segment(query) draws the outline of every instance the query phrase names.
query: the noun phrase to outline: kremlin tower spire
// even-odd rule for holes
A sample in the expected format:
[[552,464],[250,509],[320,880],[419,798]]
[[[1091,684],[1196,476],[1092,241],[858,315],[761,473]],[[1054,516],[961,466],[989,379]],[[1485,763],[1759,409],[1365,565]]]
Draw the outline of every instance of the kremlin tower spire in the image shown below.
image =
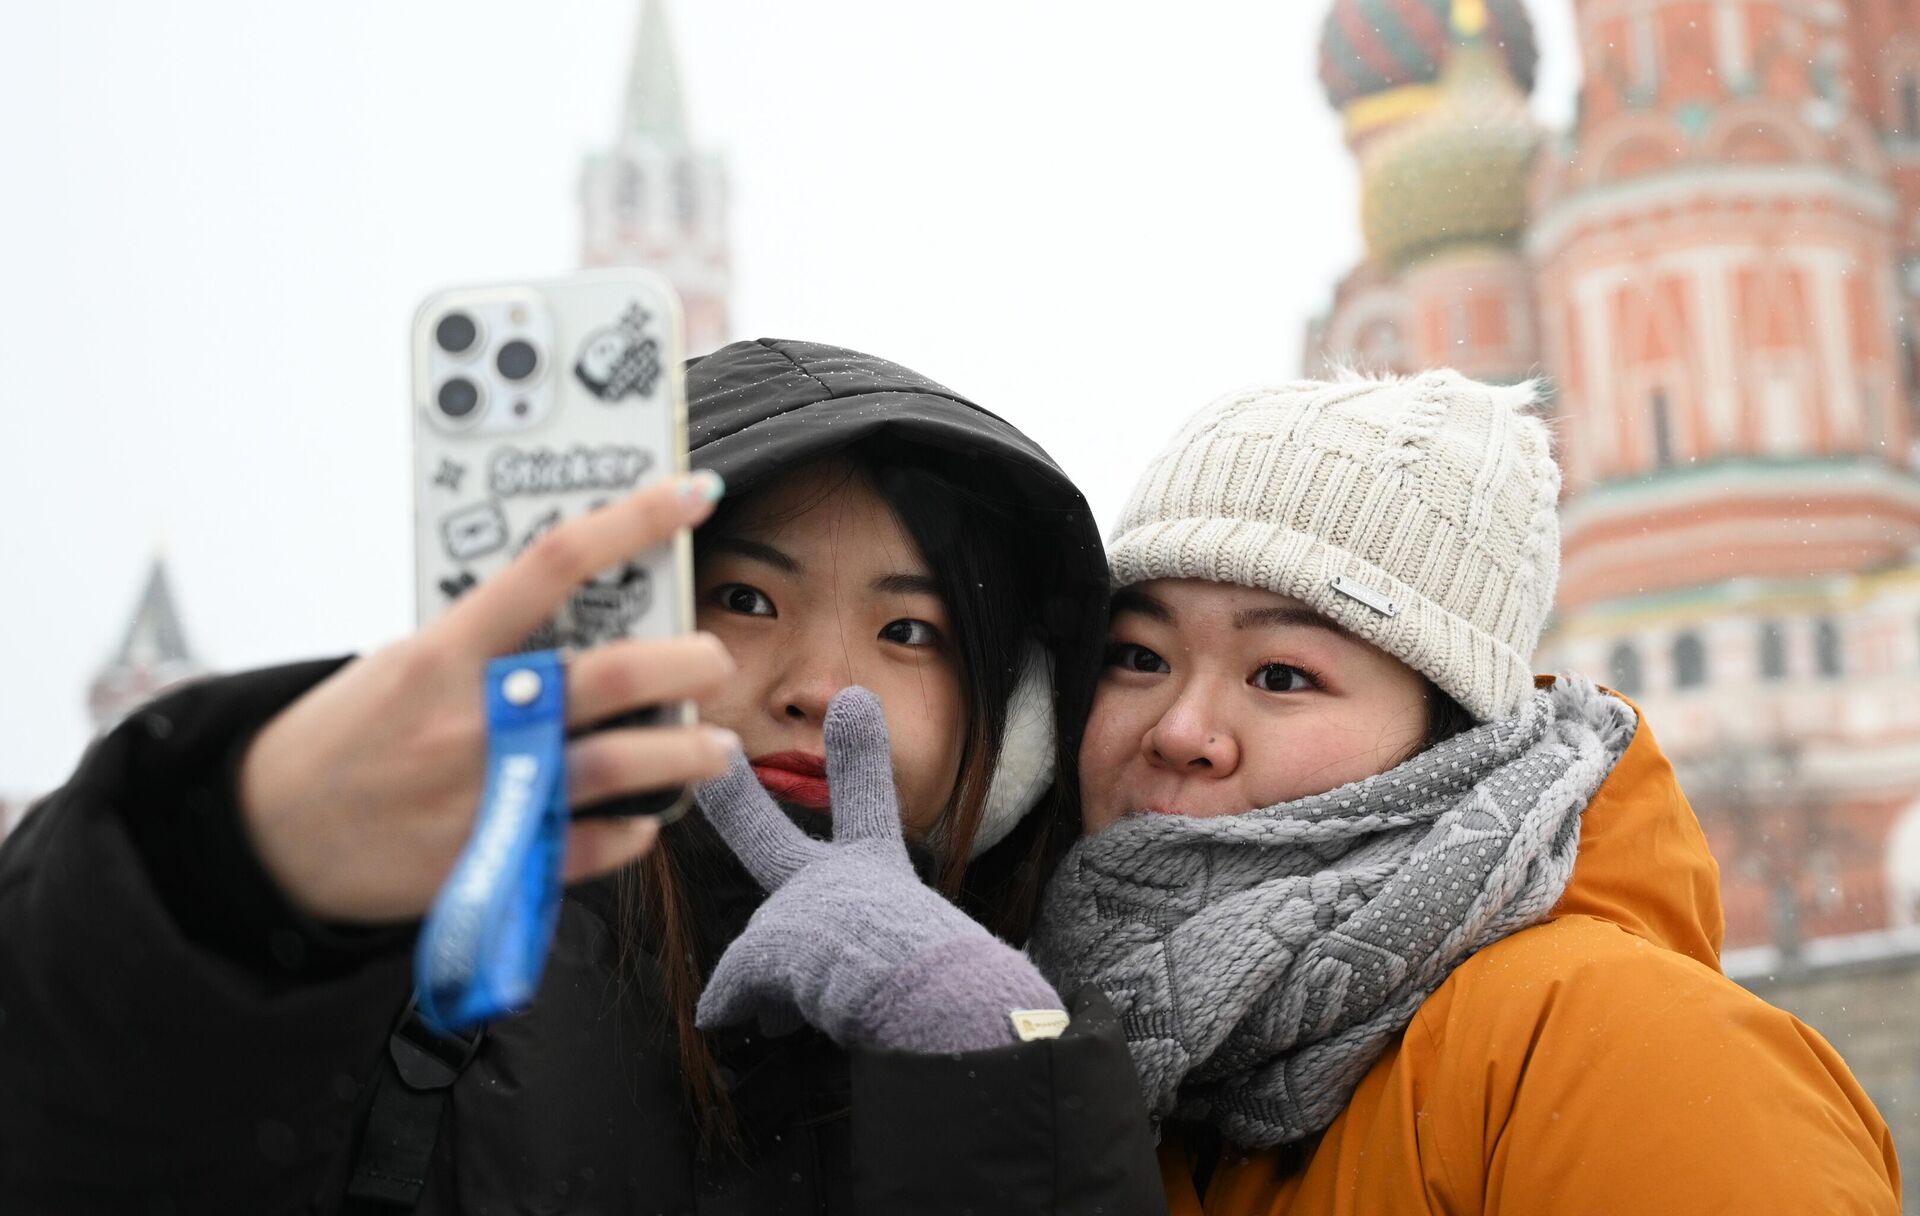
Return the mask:
[[684,149],[688,143],[688,129],[675,50],[668,27],[664,0],[644,0],[630,59],[619,130],[626,138]]
[[683,302],[689,353],[708,353],[729,339],[730,250],[727,231],[727,178],[722,158],[694,146],[664,0],[642,0],[614,145],[586,159],[581,175],[582,259],[584,266],[634,265],[654,270],[670,280]]
[[137,706],[206,670],[190,651],[172,595],[164,561],[156,555],[119,647],[97,673],[89,690],[88,709],[97,732],[105,732]]

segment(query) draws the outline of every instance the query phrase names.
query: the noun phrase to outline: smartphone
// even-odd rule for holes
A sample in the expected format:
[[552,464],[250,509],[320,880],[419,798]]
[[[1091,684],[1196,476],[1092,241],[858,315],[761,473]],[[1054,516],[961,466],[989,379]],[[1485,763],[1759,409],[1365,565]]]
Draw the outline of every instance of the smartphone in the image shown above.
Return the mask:
[[[452,288],[429,295],[415,314],[412,339],[413,432],[417,619],[425,624],[560,523],[688,468],[681,309],[672,287],[652,273],[624,268],[583,272],[546,281]],[[622,638],[663,638],[693,629],[691,543],[684,532],[670,543],[598,574],[526,640],[522,649],[587,648]],[[677,788],[583,808],[577,813],[679,817],[691,803],[690,790]],[[689,701],[634,712],[600,726],[692,723],[695,709]]]

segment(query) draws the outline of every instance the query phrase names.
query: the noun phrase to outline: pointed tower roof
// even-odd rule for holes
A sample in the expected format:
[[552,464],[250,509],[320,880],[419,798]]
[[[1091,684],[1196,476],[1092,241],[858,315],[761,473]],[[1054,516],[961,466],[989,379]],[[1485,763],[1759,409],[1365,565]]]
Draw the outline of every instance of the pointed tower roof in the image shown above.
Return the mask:
[[650,140],[671,147],[684,147],[688,141],[685,105],[680,83],[677,61],[667,20],[665,0],[643,0],[633,47],[621,121],[621,139]]
[[107,730],[133,708],[161,692],[206,670],[190,651],[173,598],[163,556],[156,556],[118,648],[97,672],[88,693],[89,710],[98,729]]
[[155,556],[147,580],[119,648],[107,667],[150,666],[169,663],[194,664],[173,598],[163,556]]

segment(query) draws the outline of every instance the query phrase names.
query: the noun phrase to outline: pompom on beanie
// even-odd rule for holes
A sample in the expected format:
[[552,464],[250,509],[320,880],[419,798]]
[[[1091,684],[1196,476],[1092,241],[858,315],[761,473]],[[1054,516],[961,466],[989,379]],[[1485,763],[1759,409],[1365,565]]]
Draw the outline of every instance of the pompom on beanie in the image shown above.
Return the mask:
[[1430,678],[1479,721],[1510,716],[1533,688],[1532,656],[1553,601],[1559,561],[1557,499],[1560,481],[1546,424],[1531,412],[1538,402],[1537,384],[1489,385],[1440,369],[1405,378],[1297,381],[1245,390],[1214,401],[1192,418],[1139,482],[1113,535],[1109,557],[1115,588],[1154,579],[1199,579],[1261,588],[1291,597]]

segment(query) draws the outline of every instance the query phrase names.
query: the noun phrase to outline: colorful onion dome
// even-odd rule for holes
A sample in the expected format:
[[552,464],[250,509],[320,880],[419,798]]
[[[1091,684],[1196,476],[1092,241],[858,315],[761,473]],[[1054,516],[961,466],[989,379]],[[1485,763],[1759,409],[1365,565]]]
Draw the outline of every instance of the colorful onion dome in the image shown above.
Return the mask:
[[[1451,0],[1334,0],[1322,30],[1318,73],[1331,103],[1338,109],[1357,99],[1409,84],[1432,84],[1455,47],[1450,25]],[[1487,0],[1487,40],[1503,54],[1508,72],[1524,94],[1532,91],[1538,60],[1534,30],[1522,0]]]
[[1471,245],[1516,246],[1527,224],[1529,175],[1542,136],[1522,93],[1509,78],[1493,45],[1476,39],[1456,47],[1440,84],[1435,106],[1384,133],[1362,157],[1362,220],[1370,259],[1394,267],[1443,248]]

